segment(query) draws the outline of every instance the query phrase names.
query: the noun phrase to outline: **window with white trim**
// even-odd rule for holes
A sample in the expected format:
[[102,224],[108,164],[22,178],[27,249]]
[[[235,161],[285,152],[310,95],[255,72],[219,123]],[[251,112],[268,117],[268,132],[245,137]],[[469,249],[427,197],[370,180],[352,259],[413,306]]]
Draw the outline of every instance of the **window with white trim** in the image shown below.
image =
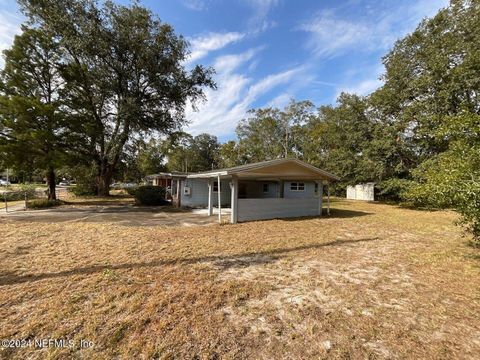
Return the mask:
[[291,182],[290,185],[290,190],[293,191],[305,191],[305,183],[301,182]]
[[264,183],[263,186],[263,193],[268,193],[269,191],[269,185],[268,183]]

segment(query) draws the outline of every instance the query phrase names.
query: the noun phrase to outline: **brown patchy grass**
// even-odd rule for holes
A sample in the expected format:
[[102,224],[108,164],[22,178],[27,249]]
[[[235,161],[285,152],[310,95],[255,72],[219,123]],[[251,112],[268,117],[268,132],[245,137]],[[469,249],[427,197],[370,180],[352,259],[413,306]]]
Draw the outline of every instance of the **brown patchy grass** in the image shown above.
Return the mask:
[[480,352],[480,257],[478,251],[467,246],[459,228],[452,225],[457,216],[452,212],[432,212],[404,209],[393,206],[342,200],[333,202],[332,217],[254,222],[235,225],[173,228],[154,226],[120,226],[113,223],[75,223],[5,222],[1,224],[0,287],[0,338],[31,339],[51,338],[84,339],[94,341],[94,348],[1,349],[0,357],[7,358],[233,358],[410,358],[475,358]]

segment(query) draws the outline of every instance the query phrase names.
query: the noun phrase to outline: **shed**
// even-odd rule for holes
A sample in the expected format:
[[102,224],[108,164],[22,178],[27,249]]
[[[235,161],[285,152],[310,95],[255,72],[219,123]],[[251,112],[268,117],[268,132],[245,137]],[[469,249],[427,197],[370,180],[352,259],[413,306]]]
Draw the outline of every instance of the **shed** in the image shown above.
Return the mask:
[[[172,189],[176,189],[173,202],[182,206],[208,208],[208,215],[213,215],[213,206],[219,206],[219,222],[221,218],[221,207],[231,207],[230,223],[255,220],[321,215],[323,199],[323,186],[340,179],[336,176],[297,159],[276,159],[262,162],[228,168],[172,177]],[[327,210],[329,213],[329,202]]]

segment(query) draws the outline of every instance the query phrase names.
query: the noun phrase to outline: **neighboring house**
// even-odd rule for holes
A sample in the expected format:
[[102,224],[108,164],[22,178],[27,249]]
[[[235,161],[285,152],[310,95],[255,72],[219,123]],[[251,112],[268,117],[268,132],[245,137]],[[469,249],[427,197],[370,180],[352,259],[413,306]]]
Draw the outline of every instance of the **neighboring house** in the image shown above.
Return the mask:
[[277,159],[268,161],[229,168],[189,174],[169,173],[163,176],[171,176],[171,185],[172,201],[174,205],[186,207],[201,207],[208,208],[208,214],[213,216],[213,206],[219,206],[219,221],[221,217],[221,207],[231,207],[231,224],[240,221],[321,215],[322,209],[323,186],[340,179],[334,175],[296,159]]

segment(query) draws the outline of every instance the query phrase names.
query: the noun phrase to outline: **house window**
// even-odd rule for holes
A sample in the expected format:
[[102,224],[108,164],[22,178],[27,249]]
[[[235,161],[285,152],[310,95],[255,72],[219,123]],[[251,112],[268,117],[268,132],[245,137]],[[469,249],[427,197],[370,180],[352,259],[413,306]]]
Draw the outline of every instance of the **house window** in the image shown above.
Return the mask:
[[263,193],[268,193],[269,191],[269,185],[268,183],[264,183],[263,186]]
[[314,189],[315,195],[319,195],[319,185],[316,181],[315,183],[315,187]]
[[214,181],[213,186],[213,192],[218,192],[219,190],[218,181]]
[[305,183],[301,182],[294,182],[290,183],[290,190],[293,191],[304,191],[305,189]]

